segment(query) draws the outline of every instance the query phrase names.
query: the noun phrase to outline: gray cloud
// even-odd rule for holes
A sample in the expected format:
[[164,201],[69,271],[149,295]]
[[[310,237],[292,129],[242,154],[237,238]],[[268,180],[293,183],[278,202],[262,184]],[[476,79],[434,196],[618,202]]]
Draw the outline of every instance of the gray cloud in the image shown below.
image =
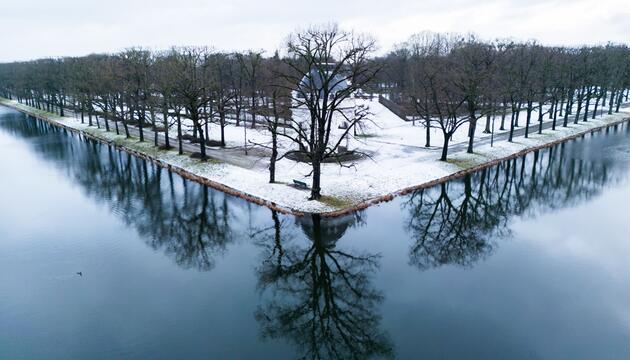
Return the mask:
[[554,1],[532,0],[500,0],[482,1],[460,0],[397,0],[385,1],[365,0],[359,1],[319,0],[315,2],[300,2],[293,0],[260,1],[248,0],[217,1],[189,0],[112,0],[106,1],[72,0],[43,1],[31,0],[3,0],[0,22],[3,26],[0,61],[20,60],[48,56],[79,55],[95,52],[111,52],[132,46],[164,48],[174,45],[205,45],[227,50],[254,48],[271,51],[280,45],[287,34],[295,29],[314,23],[337,21],[343,26],[372,33],[379,41],[383,51],[412,34],[423,30],[465,32],[472,31],[486,38],[511,37],[522,39],[536,38],[543,43],[575,45],[586,43],[630,42],[630,32],[626,0],[558,0]]

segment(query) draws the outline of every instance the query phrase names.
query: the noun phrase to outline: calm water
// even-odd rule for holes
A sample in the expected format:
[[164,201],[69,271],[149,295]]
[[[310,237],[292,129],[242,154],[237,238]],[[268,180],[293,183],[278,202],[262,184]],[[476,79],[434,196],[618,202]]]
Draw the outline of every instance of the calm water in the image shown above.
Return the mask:
[[0,355],[1,359],[270,358],[372,358],[630,359],[630,132],[626,124],[468,176],[352,215],[334,220],[285,216],[204,187],[108,147],[88,141],[6,108],[0,108]]

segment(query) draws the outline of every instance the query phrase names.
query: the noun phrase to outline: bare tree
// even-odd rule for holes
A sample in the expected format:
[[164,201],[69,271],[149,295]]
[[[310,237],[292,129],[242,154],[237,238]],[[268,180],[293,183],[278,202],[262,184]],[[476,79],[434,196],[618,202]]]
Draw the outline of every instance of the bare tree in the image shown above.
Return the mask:
[[[288,70],[282,75],[288,84],[292,84],[290,88],[294,107],[306,113],[305,119],[294,118],[291,123],[292,132],[288,132],[286,136],[299,147],[291,152],[302,154],[312,166],[313,179],[310,199],[319,199],[321,195],[321,165],[323,161],[334,156],[340,144],[352,129],[368,115],[367,109],[353,109],[356,111],[345,111],[346,101],[350,99],[355,92],[373,80],[379,69],[374,67],[372,62],[368,61],[375,48],[375,41],[368,37],[339,29],[336,24],[326,26],[314,27],[289,35],[286,46],[287,56],[285,60]],[[346,122],[346,127],[339,136],[331,137],[331,131],[336,120]]]
[[149,69],[152,65],[152,55],[150,51],[137,48],[133,48],[125,51],[121,54],[122,63],[125,68],[125,78],[128,88],[128,96],[127,103],[130,108],[130,120],[133,120],[134,114],[137,114],[137,123],[139,130],[139,140],[144,142],[144,124],[146,119],[147,103],[150,95],[149,86]]
[[219,115],[220,139],[221,146],[225,146],[225,138],[226,116],[230,105],[236,98],[238,94],[233,87],[231,76],[234,72],[230,71],[235,67],[235,60],[233,54],[220,53],[212,54],[210,59],[212,70],[212,83],[211,87],[213,95],[213,99],[217,114]]
[[432,123],[436,114],[430,111],[432,99],[431,88],[435,83],[436,76],[438,76],[437,71],[447,69],[439,69],[434,66],[436,59],[448,55],[456,41],[457,36],[453,34],[442,34],[425,31],[421,33],[413,35],[408,41],[404,43],[402,48],[409,58],[407,64],[406,75],[408,85],[403,91],[410,100],[417,116],[421,119],[426,130],[425,138],[425,147],[430,147],[431,141],[431,133]]
[[264,125],[271,136],[271,145],[263,145],[271,150],[269,169],[269,183],[275,183],[276,162],[279,156],[278,149],[278,135],[285,132],[285,125],[291,117],[291,95],[289,89],[290,85],[283,82],[282,76],[284,63],[280,59],[277,51],[274,56],[266,61],[266,66],[263,67],[261,92],[260,101],[261,106],[258,111],[264,120]]
[[208,119],[204,117],[203,108],[211,101],[210,92],[208,81],[209,61],[210,52],[207,48],[199,47],[188,47],[173,49],[174,63],[173,75],[174,77],[174,92],[179,98],[182,106],[186,111],[187,115],[192,122],[194,127],[199,134],[200,144],[200,157],[203,161],[207,158],[206,149],[206,143],[204,135],[204,124]]

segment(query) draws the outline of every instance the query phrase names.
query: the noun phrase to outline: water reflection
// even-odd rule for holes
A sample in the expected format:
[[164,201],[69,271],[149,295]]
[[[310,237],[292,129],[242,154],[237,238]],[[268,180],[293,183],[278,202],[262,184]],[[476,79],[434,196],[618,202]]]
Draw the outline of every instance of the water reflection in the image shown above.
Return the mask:
[[555,147],[533,152],[523,157],[503,162],[496,166],[470,174],[459,180],[455,180],[415,192],[404,201],[402,206],[407,215],[405,225],[414,242],[410,250],[410,263],[422,271],[444,265],[470,266],[493,253],[498,240],[510,235],[510,220],[518,216],[525,217],[542,216],[551,210],[578,205],[601,193],[605,186],[620,181],[624,176],[622,161],[603,149],[613,149],[626,140],[624,136],[612,137],[608,135],[626,133],[630,127],[626,124],[613,127],[602,134],[587,135],[591,142],[588,147],[581,144],[581,140],[561,144]]
[[[90,197],[109,207],[128,225],[136,229],[144,241],[154,249],[163,251],[179,265],[185,268],[207,271],[213,268],[216,257],[224,252],[229,244],[235,240],[235,229],[239,228],[238,210],[244,208],[242,201],[174,175],[154,164],[53,126],[40,120],[23,121],[19,119],[0,122],[0,126],[14,135],[27,138],[38,138],[32,144],[38,153],[54,163]],[[73,140],[63,141],[64,136],[78,137],[78,141]]]
[[[25,121],[22,115],[2,118],[0,129],[21,138],[26,138],[38,154],[59,168],[91,198],[107,207],[128,225],[136,230],[150,247],[164,253],[182,268],[210,271],[232,244],[251,237],[259,254],[254,269],[261,300],[253,307],[262,338],[289,341],[297,350],[296,358],[362,358],[394,356],[394,344],[382,324],[381,312],[386,295],[395,298],[396,294],[384,294],[374,280],[381,261],[380,255],[369,250],[357,250],[350,246],[351,233],[366,224],[364,212],[336,219],[321,218],[317,216],[298,218],[284,216],[183,179],[152,164],[36,120]],[[400,200],[404,214],[405,236],[410,237],[409,261],[416,268],[425,270],[447,265],[469,267],[498,251],[500,240],[510,236],[510,222],[517,217],[543,216],[552,210],[580,204],[601,193],[604,187],[621,180],[624,172],[619,161],[630,158],[624,145],[630,127],[622,125],[588,137],[589,145],[584,147],[580,140],[537,152],[435,187],[418,191]],[[397,217],[394,222],[385,222],[395,235],[400,228]]]
[[343,248],[337,244],[348,228],[362,224],[361,213],[328,220],[317,215],[295,219],[297,224],[309,241],[305,242],[296,241],[297,235],[295,229],[280,221],[277,213],[272,213],[273,227],[257,232],[256,237],[263,254],[262,265],[257,269],[260,289],[265,296],[255,315],[260,324],[263,338],[283,338],[295,344],[299,350],[299,358],[310,358],[359,359],[376,357],[393,357],[393,346],[386,333],[381,330],[378,310],[384,295],[373,287],[371,278],[379,265],[379,255],[362,253]]
[[341,248],[338,243],[348,229],[364,225],[363,215],[359,213],[333,219],[316,216],[297,218],[283,216],[263,208],[255,208],[266,214],[271,214],[271,221],[253,232],[248,222],[252,219],[251,208],[244,201],[186,180],[150,163],[37,120],[18,119],[0,122],[2,129],[18,137],[38,139],[30,143],[38,153],[57,166],[92,198],[107,206],[128,225],[134,227],[148,245],[167,254],[181,267],[206,271],[214,267],[216,257],[225,252],[231,242],[250,236],[261,251],[262,261],[256,271],[262,299],[254,316],[260,325],[262,338],[287,340],[294,343],[303,358],[349,358],[392,357],[393,345],[381,327],[378,309],[384,298],[382,293],[372,286],[371,277],[379,268],[379,256]]
[[[404,225],[413,242],[410,251],[410,262],[423,271],[446,264],[469,266],[493,253],[497,240],[510,235],[509,221],[516,216],[539,216],[548,211],[581,203],[599,194],[606,184],[619,181],[624,173],[619,158],[612,155],[625,142],[630,126],[624,123],[589,136],[589,146],[582,146],[581,139],[532,153],[468,175],[463,178],[418,191],[405,198],[402,207],[406,216]],[[238,229],[246,228],[241,221],[251,217],[251,208],[241,200],[186,180],[150,163],[81,137],[79,141],[60,141],[60,136],[78,136],[38,120],[24,121],[18,115],[0,123],[4,130],[24,138],[38,138],[30,142],[40,154],[55,163],[88,194],[100,202],[105,203],[129,225],[135,227],[151,247],[164,251],[183,267],[209,271],[213,266],[215,257],[225,251],[228,245],[238,237]],[[349,228],[361,225],[363,216],[357,213],[342,220],[317,220],[309,218],[296,218],[292,227],[300,228],[314,246],[304,254],[321,254],[314,250],[332,248]]]

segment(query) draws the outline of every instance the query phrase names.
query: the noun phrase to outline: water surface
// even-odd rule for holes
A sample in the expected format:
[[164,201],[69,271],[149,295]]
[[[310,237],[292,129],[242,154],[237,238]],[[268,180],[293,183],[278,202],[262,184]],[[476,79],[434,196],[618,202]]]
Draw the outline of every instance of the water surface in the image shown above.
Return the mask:
[[630,130],[625,124],[473,174],[336,220],[285,216],[186,180],[152,164],[0,106],[0,319],[0,358],[25,359],[314,358],[363,358],[628,359],[630,355],[630,239],[627,228],[630,205]]

